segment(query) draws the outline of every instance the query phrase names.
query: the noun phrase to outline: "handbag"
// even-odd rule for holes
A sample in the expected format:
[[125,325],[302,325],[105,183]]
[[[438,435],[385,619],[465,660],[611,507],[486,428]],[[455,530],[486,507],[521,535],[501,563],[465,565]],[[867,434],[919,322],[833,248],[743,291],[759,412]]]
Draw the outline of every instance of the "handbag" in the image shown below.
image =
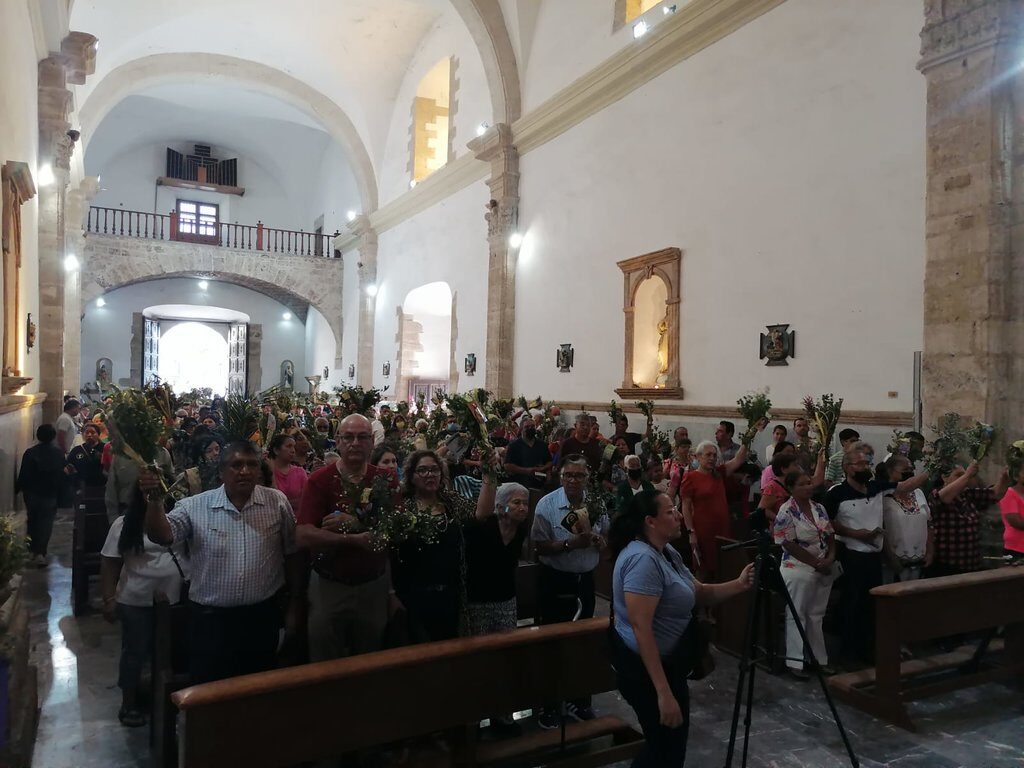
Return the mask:
[[187,603],[189,598],[190,580],[185,575],[178,559],[171,546],[167,548],[178,571],[182,581],[179,597],[179,603]]

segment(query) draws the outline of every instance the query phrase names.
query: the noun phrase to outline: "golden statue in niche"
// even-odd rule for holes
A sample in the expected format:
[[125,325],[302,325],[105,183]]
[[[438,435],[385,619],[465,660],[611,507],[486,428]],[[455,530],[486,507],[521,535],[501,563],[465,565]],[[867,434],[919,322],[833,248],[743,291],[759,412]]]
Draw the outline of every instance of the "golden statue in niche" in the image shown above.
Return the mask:
[[669,326],[667,314],[658,324],[657,327],[659,334],[657,358],[658,358],[658,375],[656,379],[655,388],[661,388],[667,386],[667,375],[669,368],[669,353],[668,332]]

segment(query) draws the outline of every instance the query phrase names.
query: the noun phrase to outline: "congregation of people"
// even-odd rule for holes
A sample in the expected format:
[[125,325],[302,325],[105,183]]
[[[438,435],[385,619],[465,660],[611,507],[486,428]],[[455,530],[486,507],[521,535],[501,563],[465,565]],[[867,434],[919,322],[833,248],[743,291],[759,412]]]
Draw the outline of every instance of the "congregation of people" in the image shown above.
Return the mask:
[[[603,558],[612,559],[612,648],[622,694],[636,711],[649,745],[636,765],[658,765],[685,753],[689,664],[676,653],[695,615],[750,588],[750,569],[728,580],[720,570],[719,541],[762,530],[780,547],[780,572],[808,634],[806,648],[791,617],[786,626],[786,664],[794,677],[809,677],[809,655],[831,672],[824,627],[834,586],[840,585],[835,614],[843,664],[872,663],[874,614],[869,590],[882,583],[969,572],[983,568],[980,530],[986,509],[1000,505],[1007,553],[1024,556],[1024,469],[1004,470],[992,486],[981,481],[977,461],[931,476],[902,453],[881,456],[851,428],[839,431],[840,448],[832,454],[812,441],[807,419],[776,425],[762,459],[725,419],[696,446],[683,425],[674,430],[669,447],[655,442],[650,417],[643,433],[631,431],[628,416],[617,412],[606,437],[596,416],[580,412],[570,425],[543,411],[517,413],[481,442],[451,415],[442,435],[430,441],[425,418],[399,420],[386,404],[371,412],[322,404],[291,414],[265,445],[225,438],[219,404],[178,410],[172,434],[158,446],[153,469],[145,469],[119,451],[102,418],[70,398],[56,424],[38,427],[38,444],[25,452],[17,481],[27,510],[33,562],[45,566],[54,518],[78,493],[103,497],[111,526],[102,554],[102,615],[122,626],[120,722],[132,727],[147,722],[137,689],[152,641],[153,599],[158,592],[190,606],[190,679],[201,683],[308,661],[328,660],[399,646],[517,629],[516,573],[521,561],[535,555],[540,567],[536,623],[549,624],[595,616],[595,573]],[[372,531],[373,520],[398,505],[416,517],[417,535],[383,547]],[[590,700],[545,703],[537,720],[542,728],[558,728],[563,712],[579,721],[595,718]],[[505,715],[492,718],[492,727],[514,733],[519,727]],[[918,448],[924,436],[908,434]]]

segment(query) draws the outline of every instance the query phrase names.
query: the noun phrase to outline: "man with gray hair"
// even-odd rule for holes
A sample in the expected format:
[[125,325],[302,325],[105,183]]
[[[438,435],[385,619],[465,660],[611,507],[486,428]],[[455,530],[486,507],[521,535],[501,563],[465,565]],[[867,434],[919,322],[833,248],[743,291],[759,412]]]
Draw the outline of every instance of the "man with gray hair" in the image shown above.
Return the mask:
[[[595,608],[594,580],[593,573],[599,562],[601,548],[606,545],[603,536],[608,520],[604,510],[588,509],[587,487],[590,471],[587,459],[579,453],[570,453],[564,456],[560,473],[561,487],[541,499],[536,508],[531,537],[540,561],[540,625],[593,617]],[[566,704],[567,713],[579,720],[594,719],[589,698]],[[560,718],[554,708],[545,707],[537,722],[543,729],[559,728]],[[589,429],[589,419],[584,413],[576,425]]]

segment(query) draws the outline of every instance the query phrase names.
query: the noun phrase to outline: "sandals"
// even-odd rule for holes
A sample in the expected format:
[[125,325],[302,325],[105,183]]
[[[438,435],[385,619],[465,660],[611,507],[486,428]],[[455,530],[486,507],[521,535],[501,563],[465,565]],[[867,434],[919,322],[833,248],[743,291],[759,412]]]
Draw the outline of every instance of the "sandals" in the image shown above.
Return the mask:
[[137,709],[131,708],[121,707],[118,713],[118,718],[122,725],[134,728],[144,726],[147,721],[145,715]]

